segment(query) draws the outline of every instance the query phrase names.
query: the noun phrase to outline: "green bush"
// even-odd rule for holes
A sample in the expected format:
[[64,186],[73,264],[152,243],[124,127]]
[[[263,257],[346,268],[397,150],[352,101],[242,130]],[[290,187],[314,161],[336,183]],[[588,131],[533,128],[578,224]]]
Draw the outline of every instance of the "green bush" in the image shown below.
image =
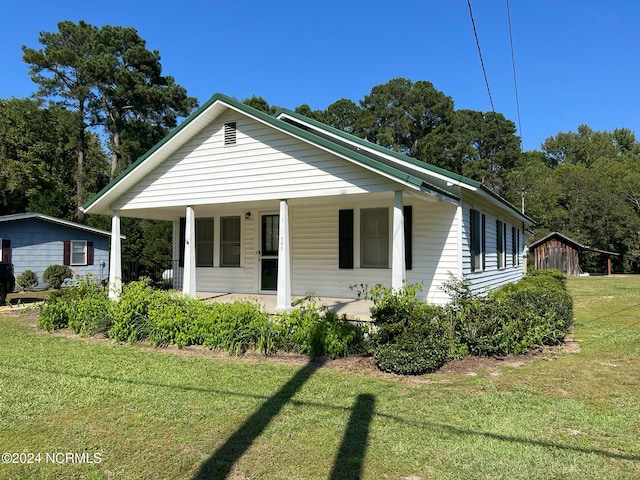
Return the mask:
[[536,271],[516,283],[507,285],[483,297],[473,295],[467,281],[461,281],[453,278],[445,284],[445,290],[451,297],[451,302],[445,307],[429,305],[418,300],[416,286],[406,286],[395,291],[386,287],[376,287],[365,294],[375,302],[371,312],[377,331],[373,336],[375,348],[374,359],[381,370],[403,374],[415,374],[428,372],[438,368],[450,358],[458,358],[469,353],[482,356],[501,356],[524,353],[536,345],[551,345],[561,343],[571,326],[573,315],[571,298],[566,290],[564,275],[557,271]]
[[109,299],[107,292],[96,283],[80,280],[79,285],[71,289],[67,306],[69,314],[68,328],[75,333],[80,334],[94,335],[101,333],[107,333],[111,328],[113,321],[113,310],[116,304]]
[[69,301],[74,294],[73,290],[59,290],[51,293],[46,301],[39,306],[38,326],[48,331],[50,331],[67,328],[69,320],[69,313],[68,309]]
[[62,265],[53,264],[46,268],[43,274],[43,281],[46,282],[49,288],[60,289],[65,280],[72,278],[72,271],[68,266]]
[[300,308],[277,316],[275,320],[276,341],[280,344],[282,350],[293,352],[314,357],[328,357],[333,358],[361,352],[367,349],[366,331],[363,325],[349,322],[343,319],[312,302]]
[[126,341],[132,343],[144,340],[148,337],[150,330],[150,323],[148,317],[149,306],[161,301],[163,296],[169,296],[170,292],[161,292],[155,291],[144,281],[137,282],[133,282],[125,286],[116,307],[113,310],[113,322],[112,326],[108,332],[108,336],[117,341]]
[[378,368],[384,371],[400,374],[420,374],[438,370],[454,353],[458,355],[460,349],[456,344],[454,339],[451,319],[447,310],[442,307],[429,304],[418,299],[419,285],[405,285],[400,289],[394,290],[388,287],[377,286],[367,292],[366,296],[374,301],[374,305],[371,309],[372,317],[376,330],[372,337],[375,346],[374,359]]
[[[483,298],[464,295],[453,295],[453,300],[449,307],[452,311],[454,322],[454,335],[460,343],[466,345],[469,353],[482,356],[495,355],[500,356],[523,353],[529,350],[535,345],[553,345],[561,342],[571,328],[573,315],[571,297],[566,291],[564,275],[557,271],[535,271],[516,283],[506,285]],[[458,292],[465,290],[458,285]]]
[[394,290],[390,287],[378,285],[370,289],[365,288],[365,298],[373,300],[374,304],[371,310],[371,317],[376,328],[373,337],[374,344],[384,344],[393,342],[395,338],[406,330],[411,322],[415,310],[421,303],[417,296],[420,289],[420,285],[409,285],[405,284],[401,289]]
[[36,273],[30,270],[24,270],[16,279],[16,284],[24,291],[32,288],[38,284],[38,278]]
[[374,355],[375,364],[382,371],[404,375],[418,375],[435,371],[445,364],[448,358],[449,350],[447,344],[434,337],[417,338],[406,335],[402,335],[394,342],[377,346]]
[[77,286],[63,290],[58,290],[51,293],[46,301],[40,308],[38,323],[40,327],[49,331],[64,328],[69,328],[75,333],[92,335],[106,332],[111,328],[113,304],[100,286],[89,279],[79,279]]

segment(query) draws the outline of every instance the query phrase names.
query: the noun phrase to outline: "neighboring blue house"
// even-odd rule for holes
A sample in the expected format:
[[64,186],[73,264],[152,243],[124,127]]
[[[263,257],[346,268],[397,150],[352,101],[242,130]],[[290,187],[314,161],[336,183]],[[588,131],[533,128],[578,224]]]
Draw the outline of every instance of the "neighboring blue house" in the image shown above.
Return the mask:
[[2,261],[13,263],[16,277],[26,270],[30,270],[36,273],[40,282],[38,287],[47,287],[41,278],[47,266],[54,264],[68,265],[75,274],[81,275],[92,274],[99,280],[109,279],[109,242],[110,232],[38,213],[27,213],[4,216],[0,216],[0,241],[2,248]]

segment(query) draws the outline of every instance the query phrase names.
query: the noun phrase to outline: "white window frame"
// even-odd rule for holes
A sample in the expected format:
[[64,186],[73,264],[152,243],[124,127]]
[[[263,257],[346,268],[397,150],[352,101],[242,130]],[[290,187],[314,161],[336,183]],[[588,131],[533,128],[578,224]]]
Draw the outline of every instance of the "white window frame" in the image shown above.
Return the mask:
[[[70,240],[70,254],[69,261],[71,266],[84,266],[88,265],[88,247],[87,249],[88,242],[85,240]],[[82,244],[83,256],[83,262],[78,262],[74,261],[74,246],[78,244]]]
[[500,270],[507,268],[507,223],[498,219],[496,222],[496,240],[497,262],[497,268]]
[[[389,258],[391,247],[390,231],[391,233],[389,209],[388,207],[375,207],[371,208],[359,208],[359,226],[358,230],[360,251],[359,250],[360,268],[369,269],[388,269],[390,264]],[[370,237],[364,235],[364,214],[371,211],[384,211],[386,215],[386,232]],[[384,263],[374,264],[369,264],[365,263],[365,242],[372,239],[385,243],[386,252],[386,256],[384,256]]]
[[[238,215],[220,216],[219,239],[220,267],[236,268],[241,267],[242,259],[242,218]],[[225,220],[237,220],[237,233],[238,237],[237,240],[230,241],[224,239],[225,225]],[[225,263],[224,249],[228,246],[232,247],[237,246],[238,251],[237,258],[237,263]]]
[[514,226],[512,228],[512,266],[516,267],[520,265],[520,229]]
[[[470,233],[469,237],[470,241],[469,246],[469,250],[471,255],[470,264],[470,268],[471,272],[483,272],[486,268],[486,214],[476,209],[470,209]],[[475,215],[477,221],[473,219]]]
[[[207,217],[205,218],[197,218],[195,221],[195,230],[196,242],[195,246],[196,252],[195,257],[196,267],[203,267],[205,268],[214,266],[214,254],[215,250],[214,246],[215,232],[215,219]],[[207,222],[211,222],[212,234],[211,239],[203,239],[199,238],[198,225],[206,221]],[[211,263],[204,263],[200,262],[200,256],[199,254],[203,248],[210,250],[211,258]]]

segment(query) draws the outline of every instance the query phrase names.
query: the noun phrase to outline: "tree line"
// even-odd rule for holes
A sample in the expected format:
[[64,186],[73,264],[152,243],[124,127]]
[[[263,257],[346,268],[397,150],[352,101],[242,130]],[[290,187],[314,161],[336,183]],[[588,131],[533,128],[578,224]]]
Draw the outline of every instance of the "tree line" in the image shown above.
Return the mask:
[[[197,100],[162,70],[159,51],[150,51],[135,29],[113,26],[94,27],[86,22],[59,22],[57,32],[42,32],[38,38],[41,48],[22,47],[23,58],[38,89],[31,98],[0,99],[0,208],[4,214],[35,211],[108,229],[110,220],[99,216],[84,218],[78,208],[164,136],[197,107]],[[298,113],[393,150],[481,182],[518,207],[524,198],[526,214],[537,222],[532,241],[556,230],[595,248],[617,252],[621,255],[614,261],[615,272],[638,272],[640,265],[640,144],[631,130],[595,131],[583,124],[574,132],[561,132],[548,138],[539,150],[522,152],[515,124],[500,113],[455,109],[453,99],[427,82],[397,78],[376,86],[359,101],[341,98],[323,110],[313,110],[306,103],[294,109]],[[171,226],[166,223],[124,219],[125,256],[142,259],[143,265],[166,264],[170,259]],[[271,114],[279,108],[256,96],[242,100],[248,105]],[[584,258],[590,270],[601,270],[598,258]]]

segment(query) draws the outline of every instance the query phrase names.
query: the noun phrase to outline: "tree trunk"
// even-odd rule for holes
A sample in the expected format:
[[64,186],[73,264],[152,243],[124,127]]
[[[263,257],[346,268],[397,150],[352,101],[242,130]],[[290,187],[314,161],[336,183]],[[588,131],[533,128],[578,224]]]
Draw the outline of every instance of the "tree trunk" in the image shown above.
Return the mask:
[[115,179],[118,163],[119,154],[118,156],[118,150],[120,146],[120,138],[119,131],[114,131],[112,138],[112,144],[111,165],[110,178],[111,180]]
[[84,204],[84,167],[85,145],[85,136],[84,127],[78,131],[77,157],[76,180],[76,200],[77,208],[74,216],[79,220],[83,220],[84,214],[79,208]]

